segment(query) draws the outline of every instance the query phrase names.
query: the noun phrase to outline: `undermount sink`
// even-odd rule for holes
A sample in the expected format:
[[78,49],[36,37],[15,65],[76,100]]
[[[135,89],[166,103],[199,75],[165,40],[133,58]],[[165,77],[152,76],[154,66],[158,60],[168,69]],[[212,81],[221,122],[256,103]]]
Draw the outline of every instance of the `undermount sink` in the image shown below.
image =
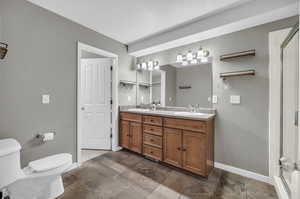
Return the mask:
[[175,115],[192,116],[199,116],[206,115],[204,113],[190,112],[174,112]]
[[148,112],[154,114],[163,114],[167,115],[182,116],[192,116],[190,117],[197,116],[202,116],[206,115],[205,113],[193,112],[186,112],[182,111],[182,112],[179,111],[175,112],[177,111],[161,110],[155,110],[140,108],[131,108],[133,109],[128,109],[128,111],[137,112],[145,113]]
[[128,111],[141,112],[148,112],[151,110],[147,109],[137,108],[131,108],[133,109],[128,109]]

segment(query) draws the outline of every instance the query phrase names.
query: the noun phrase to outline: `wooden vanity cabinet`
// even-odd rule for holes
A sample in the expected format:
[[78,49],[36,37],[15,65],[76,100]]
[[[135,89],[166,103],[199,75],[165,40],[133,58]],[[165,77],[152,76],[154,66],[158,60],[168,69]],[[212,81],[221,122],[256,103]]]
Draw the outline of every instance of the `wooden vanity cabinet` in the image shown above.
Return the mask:
[[165,162],[174,166],[178,167],[182,167],[182,134],[181,130],[168,128],[164,128],[164,162]]
[[163,118],[161,117],[144,115],[143,118],[143,155],[159,161],[163,161],[163,127],[162,129],[163,122]]
[[206,151],[207,147],[206,140],[206,135],[202,133],[187,131],[183,131],[182,136],[182,168],[198,174],[206,176]]
[[120,146],[124,148],[128,149],[137,153],[142,153],[142,122],[141,115],[135,114],[125,113],[121,113],[120,116],[121,120],[120,121],[120,132],[119,130],[120,138]]
[[214,119],[206,121],[173,118],[165,117],[151,116],[139,114],[125,113],[126,112],[120,114],[120,144],[122,147],[138,153],[142,153],[145,156],[189,171],[202,176],[207,177],[214,166]]

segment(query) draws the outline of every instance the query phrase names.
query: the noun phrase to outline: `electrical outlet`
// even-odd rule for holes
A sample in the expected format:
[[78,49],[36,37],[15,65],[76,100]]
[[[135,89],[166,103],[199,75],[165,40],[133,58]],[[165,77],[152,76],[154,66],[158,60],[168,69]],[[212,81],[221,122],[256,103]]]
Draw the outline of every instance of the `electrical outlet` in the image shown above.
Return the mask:
[[50,104],[50,95],[46,94],[48,95],[42,95],[42,104]]
[[218,102],[218,97],[219,96],[213,95],[212,99],[212,103],[215,104],[219,103]]
[[241,102],[241,96],[237,95],[234,95],[230,96],[230,103],[233,104],[240,104]]

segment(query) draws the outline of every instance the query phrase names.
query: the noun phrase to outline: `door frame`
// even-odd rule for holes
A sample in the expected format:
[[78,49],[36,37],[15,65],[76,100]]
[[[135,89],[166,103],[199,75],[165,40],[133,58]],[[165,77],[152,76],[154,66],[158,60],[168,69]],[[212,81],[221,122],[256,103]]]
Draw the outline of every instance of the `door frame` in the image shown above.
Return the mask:
[[80,111],[81,97],[80,99],[81,93],[80,87],[81,77],[81,62],[82,52],[83,50],[89,52],[96,54],[97,54],[106,58],[111,58],[112,60],[112,68],[113,66],[112,75],[112,91],[111,93],[113,102],[112,109],[112,127],[111,125],[112,131],[112,136],[111,140],[112,146],[112,151],[116,151],[120,150],[120,148],[118,144],[118,105],[119,107],[118,98],[118,55],[92,46],[78,41],[77,44],[77,100],[76,119],[77,123],[76,136],[77,141],[76,152],[76,161],[79,165],[81,162],[81,141],[82,143],[81,136],[82,132],[80,132],[82,125],[81,117],[79,117]]
[[[281,81],[280,79],[281,85],[281,94],[280,99],[281,97],[280,110],[280,117],[281,115],[280,124],[280,157],[282,157],[283,149],[282,150],[283,140],[283,113],[283,103],[282,105],[283,99],[283,57],[284,49],[299,31],[299,24],[296,24],[290,32],[283,42],[281,46],[281,66],[280,70],[281,74]],[[286,191],[290,197],[295,198],[299,198],[299,194],[298,197],[295,197],[295,193],[293,192],[297,191],[292,189],[295,188],[296,190],[296,187],[288,187],[288,185],[286,181],[283,176],[282,169],[280,168],[279,167],[280,171],[279,177],[280,177]],[[297,179],[294,179],[293,175],[295,175],[295,173],[293,173],[298,171],[294,171],[292,174],[291,173],[293,182],[294,181]],[[300,79],[298,79],[298,91],[300,88]],[[298,127],[298,134],[300,133],[300,129]],[[298,98],[298,102],[300,100],[299,96]],[[300,70],[299,70],[298,75],[300,78],[299,74]],[[295,182],[292,184],[295,185]]]
[[[281,132],[280,128],[281,106],[281,99],[280,101],[281,93],[281,45],[291,32],[293,28],[284,29],[272,32],[269,33],[269,48],[270,52],[269,73],[269,133],[269,175],[272,179],[277,192],[280,199],[296,199],[300,198],[300,192],[299,188],[295,188],[293,195],[294,198],[290,198],[284,187],[284,183],[280,177],[280,168],[279,164],[280,154],[280,140]],[[300,172],[296,171],[293,175],[293,179],[298,182],[298,186],[300,186]],[[299,89],[300,87],[300,81],[299,83]],[[300,143],[300,136],[299,141]]]

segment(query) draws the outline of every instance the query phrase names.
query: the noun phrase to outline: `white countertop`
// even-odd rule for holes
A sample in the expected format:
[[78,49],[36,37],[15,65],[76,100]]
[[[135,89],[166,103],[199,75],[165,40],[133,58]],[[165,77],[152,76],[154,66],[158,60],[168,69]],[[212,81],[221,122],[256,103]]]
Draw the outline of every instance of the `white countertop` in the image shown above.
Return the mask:
[[130,108],[128,109],[120,111],[123,112],[134,113],[146,115],[162,116],[176,118],[186,119],[201,120],[209,120],[214,118],[215,116],[215,114],[204,113],[192,112],[173,111],[167,110],[154,110],[138,108]]

